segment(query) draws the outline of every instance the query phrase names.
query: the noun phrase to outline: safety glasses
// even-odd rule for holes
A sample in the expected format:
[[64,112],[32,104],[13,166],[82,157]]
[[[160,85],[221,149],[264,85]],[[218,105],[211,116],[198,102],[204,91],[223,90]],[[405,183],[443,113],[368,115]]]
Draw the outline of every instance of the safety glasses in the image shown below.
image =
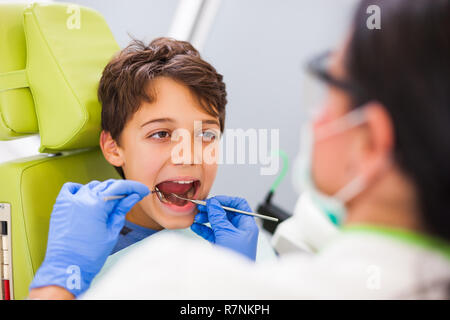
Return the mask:
[[344,79],[339,79],[330,73],[330,63],[333,52],[331,51],[327,51],[310,60],[306,66],[307,73],[303,93],[304,91],[304,104],[308,117],[314,117],[321,112],[324,106],[324,99],[329,88],[332,87],[337,88],[344,91],[356,100],[360,100],[361,98],[366,96],[362,88]]
[[330,59],[333,53],[332,51],[328,51],[315,57],[307,63],[307,68],[308,72],[320,80],[327,84],[343,90],[355,97],[360,98],[366,96],[365,90],[355,84],[343,79],[339,79],[333,76],[329,71],[330,63]]

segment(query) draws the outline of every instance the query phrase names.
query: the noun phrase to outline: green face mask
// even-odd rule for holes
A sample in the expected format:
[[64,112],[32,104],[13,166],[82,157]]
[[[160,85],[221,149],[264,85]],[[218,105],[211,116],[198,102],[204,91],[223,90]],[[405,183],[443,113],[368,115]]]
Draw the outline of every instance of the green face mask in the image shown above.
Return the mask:
[[298,189],[309,194],[313,204],[336,225],[341,225],[347,214],[346,203],[362,191],[365,187],[365,179],[361,176],[356,177],[332,196],[324,194],[316,187],[312,177],[312,169],[313,147],[314,143],[345,131],[360,125],[366,121],[364,108],[360,107],[348,113],[342,117],[322,127],[317,135],[314,138],[312,128],[310,124],[306,125],[302,130],[300,151],[295,162],[293,174],[294,184]]

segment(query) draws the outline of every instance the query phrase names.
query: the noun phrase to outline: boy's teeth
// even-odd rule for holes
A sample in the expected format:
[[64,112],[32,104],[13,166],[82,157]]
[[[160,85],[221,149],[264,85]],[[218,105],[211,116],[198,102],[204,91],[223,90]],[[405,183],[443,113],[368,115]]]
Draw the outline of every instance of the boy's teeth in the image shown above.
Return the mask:
[[195,180],[187,180],[185,181],[173,181],[173,182],[181,184],[189,184],[193,182]]
[[[195,180],[179,180],[175,181],[166,181],[162,182],[155,186],[156,194],[161,202],[174,204],[178,206],[185,206],[187,200],[182,200],[174,196],[174,193],[185,198],[192,198],[198,189],[201,181]],[[176,184],[181,184],[177,187]]]

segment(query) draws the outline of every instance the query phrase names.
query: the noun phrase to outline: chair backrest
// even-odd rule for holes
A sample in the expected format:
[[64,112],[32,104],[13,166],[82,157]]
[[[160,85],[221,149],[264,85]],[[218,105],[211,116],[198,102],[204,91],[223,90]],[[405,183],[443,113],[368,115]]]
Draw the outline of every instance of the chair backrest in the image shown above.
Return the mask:
[[102,70],[115,53],[120,49],[102,16],[93,10],[69,4],[46,3],[42,4],[0,4],[0,140],[9,140],[39,133],[41,138],[40,152],[48,153],[0,164],[0,217],[2,229],[2,276],[9,280],[9,288],[4,288],[0,298],[24,299],[27,295],[30,282],[45,256],[50,216],[56,197],[64,183],[70,181],[84,184],[92,180],[103,180],[119,177],[113,167],[107,163],[98,147],[101,109],[96,93]]

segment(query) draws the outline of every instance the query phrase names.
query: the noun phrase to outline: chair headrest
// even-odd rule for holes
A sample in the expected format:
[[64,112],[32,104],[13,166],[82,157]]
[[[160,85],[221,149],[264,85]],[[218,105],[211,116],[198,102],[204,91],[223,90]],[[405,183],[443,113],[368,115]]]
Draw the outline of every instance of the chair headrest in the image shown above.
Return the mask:
[[[101,121],[101,106],[97,97],[97,88],[103,69],[111,58],[120,48],[102,16],[94,10],[76,5],[69,4],[49,3],[41,4],[35,3],[24,8],[23,13],[23,30],[25,35],[26,51],[26,66],[22,71],[17,69],[5,77],[13,88],[28,86],[32,93],[41,141],[40,152],[55,152],[98,146]],[[10,104],[6,108],[14,108],[17,104]],[[3,5],[0,9],[7,7],[12,5]],[[14,91],[21,89],[13,89],[5,92]],[[0,92],[2,88],[0,79]]]
[[[8,140],[18,138],[32,134],[38,133],[38,127],[34,104],[29,88],[21,88],[20,84],[20,80],[18,76],[12,79],[11,72],[25,69],[26,65],[26,47],[25,38],[22,21],[23,21],[23,11],[26,5],[24,4],[0,4],[0,140]],[[2,91],[2,88],[7,88],[12,86],[19,88],[6,91]]]

